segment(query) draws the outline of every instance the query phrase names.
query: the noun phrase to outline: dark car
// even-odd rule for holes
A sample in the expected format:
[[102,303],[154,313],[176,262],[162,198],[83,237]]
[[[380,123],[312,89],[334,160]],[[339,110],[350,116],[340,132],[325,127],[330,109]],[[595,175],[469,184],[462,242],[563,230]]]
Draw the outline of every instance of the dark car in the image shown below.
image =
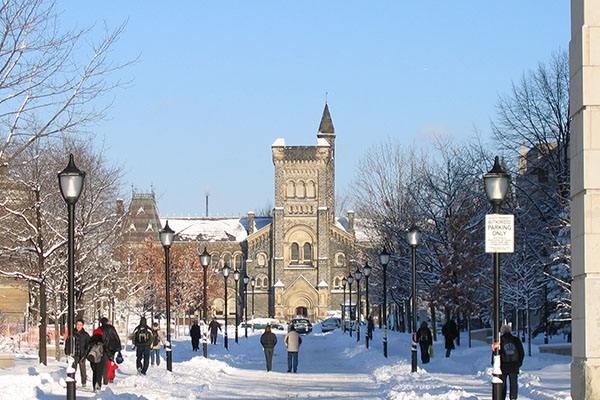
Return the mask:
[[288,328],[289,330],[289,327],[294,326],[297,332],[300,333],[311,333],[312,331],[312,325],[310,321],[308,319],[304,318],[294,318],[290,323]]

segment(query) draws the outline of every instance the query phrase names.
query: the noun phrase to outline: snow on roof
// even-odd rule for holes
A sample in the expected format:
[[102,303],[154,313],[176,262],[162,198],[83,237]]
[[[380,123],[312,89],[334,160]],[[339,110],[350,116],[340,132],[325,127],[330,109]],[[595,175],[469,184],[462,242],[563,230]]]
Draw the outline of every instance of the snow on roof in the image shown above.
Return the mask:
[[330,145],[328,141],[326,139],[322,138],[318,138],[317,141],[317,146],[320,147],[329,147]]
[[247,236],[247,231],[240,218],[219,219],[193,218],[161,218],[161,225],[168,219],[170,228],[174,230],[176,236],[183,240],[198,240],[214,242],[217,241],[231,241],[240,242],[245,240]]
[[327,287],[329,286],[324,280],[320,282],[317,287],[319,288],[323,287]]
[[280,280],[278,280],[277,283],[275,283],[274,287],[285,287],[284,283]]
[[285,147],[286,143],[284,138],[278,138],[273,142],[272,147]]

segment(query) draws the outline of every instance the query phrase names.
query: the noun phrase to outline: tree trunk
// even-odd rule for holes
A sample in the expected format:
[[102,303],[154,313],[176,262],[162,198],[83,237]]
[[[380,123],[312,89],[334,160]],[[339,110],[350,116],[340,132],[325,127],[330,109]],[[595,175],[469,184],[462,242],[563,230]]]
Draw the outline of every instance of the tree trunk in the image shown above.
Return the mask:
[[531,331],[530,314],[530,310],[529,297],[528,295],[526,300],[527,316],[527,327],[528,347],[528,356],[531,357]]
[[54,334],[55,344],[55,357],[56,361],[60,361],[60,340],[61,330],[60,321],[61,317],[59,317],[58,302],[56,296],[54,298],[54,305],[55,311],[54,316],[55,314],[54,321],[54,328],[55,336]]
[[40,320],[39,331],[39,362],[42,364],[47,365],[47,316],[46,301],[47,303],[45,285],[43,281],[40,285],[39,304],[39,316]]
[[471,316],[469,315],[467,315],[467,320],[468,338],[468,347],[471,348],[472,346],[472,340],[471,321]]
[[434,306],[433,302],[430,302],[431,321],[432,335],[434,343],[436,341],[437,341],[436,323],[435,304]]
[[456,339],[456,345],[459,346],[460,346],[461,342],[460,343],[461,333],[461,315],[460,311],[457,311],[456,316],[457,321],[457,325],[458,335]]

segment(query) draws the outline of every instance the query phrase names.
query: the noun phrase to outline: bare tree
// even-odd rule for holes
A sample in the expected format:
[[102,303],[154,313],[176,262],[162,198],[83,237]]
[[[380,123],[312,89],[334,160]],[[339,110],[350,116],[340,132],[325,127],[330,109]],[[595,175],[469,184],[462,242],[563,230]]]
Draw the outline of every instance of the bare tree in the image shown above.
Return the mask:
[[113,30],[105,29],[104,37],[98,40],[94,37],[91,29],[62,30],[59,12],[54,1],[38,0],[5,0],[0,6],[0,136],[0,168],[8,168],[26,148],[39,139],[63,133],[75,133],[91,122],[104,117],[108,105],[102,105],[96,100],[124,83],[117,80],[109,80],[112,73],[125,67],[132,62],[116,63],[109,58],[112,49],[123,31],[125,23]]

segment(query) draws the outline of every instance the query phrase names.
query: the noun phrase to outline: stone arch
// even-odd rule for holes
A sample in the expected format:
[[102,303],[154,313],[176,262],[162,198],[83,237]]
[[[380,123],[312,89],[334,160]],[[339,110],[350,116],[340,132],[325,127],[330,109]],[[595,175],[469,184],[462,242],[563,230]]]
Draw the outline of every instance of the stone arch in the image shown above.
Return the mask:
[[318,296],[316,292],[312,293],[304,290],[293,291],[286,296],[284,296],[284,301],[286,312],[286,317],[288,321],[297,316],[296,315],[296,309],[299,307],[306,307],[308,315],[307,316],[309,320],[314,321],[318,315],[318,311],[317,307],[318,303]]
[[305,225],[296,225],[287,231],[284,236],[284,265],[290,265],[292,260],[292,252],[291,248],[293,243],[297,243],[299,248],[300,253],[297,260],[293,260],[294,264],[298,262],[302,262],[304,259],[303,253],[305,244],[309,243],[313,253],[309,259],[314,259],[314,253],[316,246],[316,236],[312,229]]

